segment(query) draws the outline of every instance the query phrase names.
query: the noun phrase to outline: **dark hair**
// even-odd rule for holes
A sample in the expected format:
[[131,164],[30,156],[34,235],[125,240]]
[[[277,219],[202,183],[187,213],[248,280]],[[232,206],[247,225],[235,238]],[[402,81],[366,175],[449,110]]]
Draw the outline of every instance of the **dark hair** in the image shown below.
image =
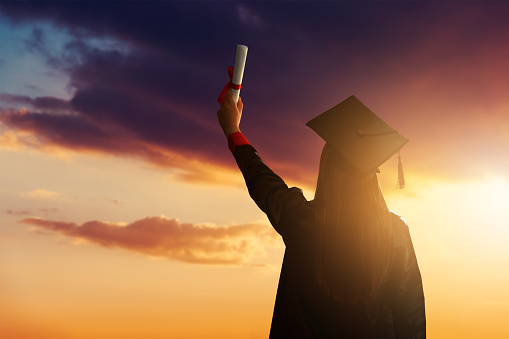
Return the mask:
[[353,305],[368,304],[374,301],[379,291],[380,285],[388,269],[391,247],[392,229],[390,212],[387,207],[375,173],[364,175],[343,164],[345,163],[327,143],[323,148],[315,197],[316,250],[315,254],[316,281],[331,298]]

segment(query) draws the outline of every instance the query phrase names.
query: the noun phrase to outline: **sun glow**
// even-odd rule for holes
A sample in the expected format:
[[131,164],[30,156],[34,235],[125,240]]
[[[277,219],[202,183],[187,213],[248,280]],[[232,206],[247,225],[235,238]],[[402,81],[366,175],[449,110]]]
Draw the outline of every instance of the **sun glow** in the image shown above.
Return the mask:
[[[492,179],[481,185],[474,192],[477,198],[476,201],[480,210],[486,213],[486,215],[495,221],[501,217],[503,218],[509,216],[509,181],[501,178],[495,178],[497,179]],[[507,230],[507,227],[503,228]]]
[[469,192],[470,196],[464,208],[464,212],[468,222],[469,227],[465,228],[471,241],[471,249],[477,249],[481,254],[486,255],[497,261],[502,260],[506,260],[509,255],[509,251],[507,248],[507,241],[509,238],[509,181],[498,178],[466,188],[465,195]]
[[430,181],[425,185],[422,180],[409,186],[415,189],[405,195],[389,195],[388,202],[390,207],[408,217],[409,225],[415,243],[419,247],[421,242],[426,242],[432,246],[427,248],[430,255],[436,259],[443,256],[461,258],[465,260],[477,261],[480,255],[493,261],[506,261],[509,256],[509,250],[506,244],[509,237],[509,179],[499,177],[467,182],[448,182]]

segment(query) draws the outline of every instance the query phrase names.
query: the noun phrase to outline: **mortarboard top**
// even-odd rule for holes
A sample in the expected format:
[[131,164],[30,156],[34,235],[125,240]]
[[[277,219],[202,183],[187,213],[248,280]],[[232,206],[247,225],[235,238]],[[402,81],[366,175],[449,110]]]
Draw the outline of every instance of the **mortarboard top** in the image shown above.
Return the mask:
[[320,115],[309,121],[305,124],[312,129],[330,145],[334,148],[337,153],[362,173],[368,173],[375,170],[393,155],[399,151],[409,140],[402,136],[395,130],[381,119],[354,96],[353,95]]

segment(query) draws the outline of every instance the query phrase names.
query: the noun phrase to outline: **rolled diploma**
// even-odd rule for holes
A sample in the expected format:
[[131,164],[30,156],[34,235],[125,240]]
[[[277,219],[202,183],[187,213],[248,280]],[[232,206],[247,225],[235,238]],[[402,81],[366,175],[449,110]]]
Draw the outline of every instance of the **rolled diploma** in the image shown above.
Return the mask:
[[[237,49],[236,54],[234,69],[232,80],[232,84],[241,85],[242,83],[243,76],[247,55],[248,47],[244,45],[237,45]],[[236,103],[237,102],[240,94],[240,89],[238,90],[232,88],[231,90]]]

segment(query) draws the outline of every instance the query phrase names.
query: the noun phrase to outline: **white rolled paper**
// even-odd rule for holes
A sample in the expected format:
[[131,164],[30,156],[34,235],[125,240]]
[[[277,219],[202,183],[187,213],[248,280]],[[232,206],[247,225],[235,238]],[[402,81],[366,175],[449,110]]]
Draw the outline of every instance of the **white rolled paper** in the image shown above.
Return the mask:
[[[232,83],[237,85],[241,85],[243,77],[246,59],[247,57],[248,47],[244,45],[237,45],[237,48],[235,62],[233,75],[232,79]],[[240,89],[238,90],[232,88],[231,90],[234,98],[237,103],[240,93]]]

